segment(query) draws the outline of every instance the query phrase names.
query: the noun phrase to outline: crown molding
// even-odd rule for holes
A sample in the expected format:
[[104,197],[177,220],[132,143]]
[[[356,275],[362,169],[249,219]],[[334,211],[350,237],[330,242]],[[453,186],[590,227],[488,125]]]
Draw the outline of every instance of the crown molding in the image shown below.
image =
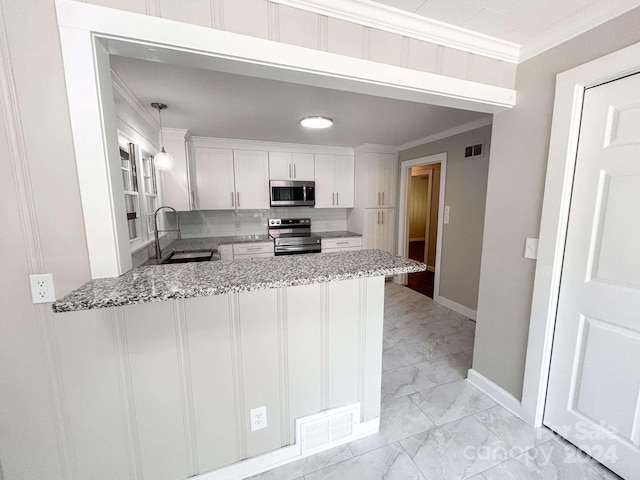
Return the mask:
[[446,130],[397,146],[398,151],[402,151],[419,146],[423,145],[452,136],[486,126],[492,124],[493,118],[492,115]]
[[597,2],[585,8],[578,14],[556,24],[546,33],[538,36],[521,47],[518,63],[521,63],[543,53],[592,29],[637,7],[640,3],[638,0],[623,0],[620,2]]
[[276,152],[307,153],[343,155],[354,155],[353,149],[349,147],[330,146],[322,145],[288,143],[253,140],[222,138],[198,136],[192,136],[191,140],[194,147],[217,148],[223,148],[241,150],[256,150]]
[[378,29],[452,48],[512,63],[518,63],[521,47],[517,44],[401,10],[365,0],[271,0],[274,2]]
[[378,144],[369,143],[365,143],[358,146],[354,147],[354,151],[358,153],[385,153],[396,154],[400,151],[397,146]]
[[157,129],[160,128],[159,124],[147,111],[139,100],[112,68],[111,71],[111,78],[113,87],[123,98],[143,119],[146,122],[151,126]]

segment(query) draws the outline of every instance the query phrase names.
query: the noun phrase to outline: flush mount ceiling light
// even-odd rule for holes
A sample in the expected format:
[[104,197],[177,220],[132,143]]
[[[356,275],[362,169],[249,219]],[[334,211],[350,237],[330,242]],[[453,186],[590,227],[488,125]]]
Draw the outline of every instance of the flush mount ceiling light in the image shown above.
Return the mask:
[[330,118],[322,116],[307,116],[300,120],[301,125],[308,128],[318,129],[322,129],[330,127],[333,125],[333,120]]
[[167,108],[166,104],[154,102],[155,103],[150,103],[152,107],[158,110],[160,130],[161,150],[158,154],[155,155],[153,160],[155,167],[159,170],[168,170],[172,168],[174,164],[174,160],[170,154],[166,153],[164,146],[162,126],[161,113],[162,110]]

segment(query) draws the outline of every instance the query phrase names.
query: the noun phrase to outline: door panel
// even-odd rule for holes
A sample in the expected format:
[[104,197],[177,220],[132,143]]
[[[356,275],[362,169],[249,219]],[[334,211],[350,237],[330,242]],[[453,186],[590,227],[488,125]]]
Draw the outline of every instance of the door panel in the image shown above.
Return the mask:
[[624,478],[637,478],[640,453],[640,251],[637,247],[640,234],[640,127],[640,74],[586,90],[585,94],[559,299],[544,423]]
[[268,209],[270,204],[269,199],[269,171],[268,152],[258,151],[251,151],[233,150],[236,193],[236,209]]
[[232,198],[234,191],[233,154],[231,149],[200,148],[196,148],[195,151],[197,197],[198,208],[204,210],[233,209]]
[[335,163],[333,155],[327,155],[319,154],[315,156],[315,195],[316,197],[315,208],[331,208],[335,206],[335,188],[334,190]]
[[292,155],[293,173],[293,179],[297,181],[313,181],[315,177],[314,172],[314,155],[305,153],[295,153]]
[[350,156],[338,155],[335,158],[335,179],[336,205],[340,208],[353,208],[354,204],[354,157]]

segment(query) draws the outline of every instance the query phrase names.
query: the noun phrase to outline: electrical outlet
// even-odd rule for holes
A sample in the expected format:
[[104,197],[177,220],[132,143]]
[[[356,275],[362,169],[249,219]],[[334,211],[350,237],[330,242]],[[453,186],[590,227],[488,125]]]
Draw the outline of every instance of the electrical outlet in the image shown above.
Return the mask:
[[239,220],[235,222],[235,229],[236,231],[240,231],[241,229],[241,223]]
[[262,406],[250,410],[250,415],[251,431],[259,430],[267,427],[267,417],[266,406]]
[[38,274],[36,275],[30,275],[30,282],[32,294],[32,303],[48,303],[56,301],[52,274]]

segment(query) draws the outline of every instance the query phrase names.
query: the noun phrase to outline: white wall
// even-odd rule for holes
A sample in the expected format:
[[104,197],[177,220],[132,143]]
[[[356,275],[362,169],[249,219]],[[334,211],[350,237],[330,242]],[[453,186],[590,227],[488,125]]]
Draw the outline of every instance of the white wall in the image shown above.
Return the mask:
[[[517,106],[511,110],[494,116],[480,282],[476,336],[473,368],[518,398],[521,397],[530,314],[535,262],[523,258],[525,237],[538,237],[551,124],[556,74],[640,41],[640,8],[628,13],[575,38],[518,66],[516,87],[518,94]],[[530,319],[535,322],[546,319]]]
[[[447,172],[445,190],[445,205],[451,206],[450,224],[445,224],[442,233],[442,252],[439,295],[473,310],[477,308],[485,201],[487,189],[487,177],[491,146],[491,127],[490,125],[399,152],[399,160],[403,161],[446,152],[447,156]],[[464,147],[484,143],[484,153],[482,157],[464,158]]]

